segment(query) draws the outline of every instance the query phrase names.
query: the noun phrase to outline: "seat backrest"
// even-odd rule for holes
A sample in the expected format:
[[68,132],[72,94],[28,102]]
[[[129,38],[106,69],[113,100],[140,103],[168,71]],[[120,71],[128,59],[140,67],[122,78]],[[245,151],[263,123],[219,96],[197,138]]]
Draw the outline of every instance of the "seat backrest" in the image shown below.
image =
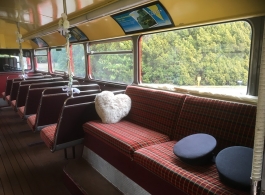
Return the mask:
[[185,94],[180,94],[173,92],[165,91],[154,89],[147,88],[136,86],[128,86],[125,93],[130,97],[132,102],[131,109],[126,119],[130,121],[145,127],[156,131],[172,137],[173,131],[175,128],[178,116],[179,116],[184,100],[186,96]]
[[11,95],[10,94],[11,90],[13,81],[12,79],[7,79],[6,82],[5,92],[5,96]]
[[[42,76],[44,74],[40,73],[29,72],[27,73],[26,73],[28,77],[37,76]],[[45,75],[46,75],[46,74],[45,73]]]
[[30,85],[31,84],[28,84],[24,85],[20,85],[17,93],[16,102],[16,107],[20,107],[25,105],[27,95]]
[[[24,79],[19,78],[15,78],[18,76],[16,74],[15,76],[11,75],[13,76],[8,76],[6,80],[5,95],[5,96],[10,95],[11,87],[12,87],[13,79],[19,79],[20,81]],[[34,78],[34,76],[43,76],[42,73],[36,73],[32,74],[28,74],[28,78],[25,79],[30,79]],[[42,78],[44,77],[40,77]]]
[[256,115],[256,106],[247,104],[233,102],[201,97],[199,97],[188,95],[185,100],[178,121],[173,138],[176,140],[179,140],[189,135],[197,133],[204,133],[212,135],[217,141],[217,145],[216,150],[217,152],[227,147],[235,145],[239,145],[249,147],[253,147],[255,127]]
[[98,117],[95,108],[94,102],[87,102],[85,103],[70,105],[64,105],[61,111],[58,122],[55,135],[55,139],[54,150],[61,149],[68,142],[72,142],[72,141],[80,139],[84,137],[84,132],[82,126],[86,121],[98,119]]
[[[27,97],[24,110],[24,114],[26,115],[35,114],[37,111],[40,101],[42,95],[52,94],[61,93],[67,93],[63,91],[62,90],[62,86],[67,85],[68,83],[68,81],[59,81],[56,85],[61,83],[61,86],[48,87],[39,88],[35,88],[36,86],[40,86],[38,87],[42,86],[38,84],[31,85],[27,95]],[[93,93],[91,92],[87,92],[88,94]],[[73,85],[77,87],[80,85]],[[53,83],[49,83],[52,84],[49,86],[52,86]],[[86,93],[84,92],[80,93],[82,94]],[[78,81],[74,81],[74,83],[76,82]],[[46,86],[48,86],[47,84]],[[98,91],[97,89],[96,91]]]
[[[98,84],[81,85],[78,85],[79,83],[73,81],[73,88],[77,88],[81,91],[84,91],[93,89],[97,89],[99,90],[100,88]],[[44,91],[43,94],[44,95],[49,94],[58,93],[58,89],[59,90],[61,94],[63,91],[61,86],[60,89],[52,88],[50,88]],[[68,86],[66,84],[64,88]]]
[[55,77],[53,78],[45,78],[29,80],[15,81],[13,81],[10,93],[10,101],[15,100],[17,96],[18,90],[20,85],[23,85],[37,83],[48,82],[59,81],[61,80],[62,82],[63,78],[61,77]]
[[39,126],[42,126],[57,123],[58,117],[59,115],[65,100],[69,97],[66,93],[58,93],[60,94],[56,94],[42,95],[38,108],[36,115],[36,118],[35,131],[37,130]]
[[84,95],[76,96],[67,98],[67,99],[64,104],[66,106],[72,105],[75,104],[85,103],[94,101],[97,93],[92,93],[94,94]]
[[21,99],[20,96],[17,100],[17,107],[24,106],[25,106],[24,110],[24,114],[27,115],[34,114],[38,111],[37,110],[42,93],[45,89],[50,88],[58,88],[58,93],[60,93],[59,88],[61,89],[61,86],[66,85],[67,85],[68,81],[55,81],[53,82],[35,83],[32,84],[22,85],[19,87],[29,86],[28,89],[28,91],[26,93],[26,98],[24,95]]
[[94,89],[98,89],[99,91],[100,87],[98,84],[86,84],[88,85],[84,85],[72,86],[76,88],[77,88],[82,91],[84,91]]
[[102,92],[101,91],[100,89],[89,89],[91,90],[81,91],[78,93],[74,93],[73,95],[74,97],[88,95],[98,93]]
[[[62,80],[58,80],[60,81],[48,82],[34,83],[30,84],[30,89],[40,88],[44,88],[43,89],[52,87],[52,88],[54,87],[63,88],[61,87],[68,84],[68,81]],[[77,83],[79,82],[75,80],[72,82]]]
[[[21,77],[15,78],[13,78],[14,81],[18,81],[29,80],[42,79],[46,78],[42,75],[37,75],[39,76],[31,76],[24,79],[20,78]],[[51,76],[48,77],[51,78]]]
[[[84,103],[94,101],[97,94],[101,92],[101,90],[97,91],[93,90],[95,91],[90,91],[90,94],[84,94],[87,92],[83,92],[80,94],[78,94],[73,97],[69,97],[65,102],[65,105],[69,105],[76,104]],[[125,90],[118,90],[116,91],[112,91],[115,95],[118,94],[126,93],[125,92]]]

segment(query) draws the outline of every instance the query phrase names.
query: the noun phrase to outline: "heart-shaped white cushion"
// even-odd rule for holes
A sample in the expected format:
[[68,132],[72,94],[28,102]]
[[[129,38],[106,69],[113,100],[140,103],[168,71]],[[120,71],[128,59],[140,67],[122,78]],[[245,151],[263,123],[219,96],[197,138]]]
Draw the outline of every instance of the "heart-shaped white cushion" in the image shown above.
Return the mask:
[[104,91],[96,95],[95,102],[95,107],[97,112],[103,123],[115,123],[119,121],[128,114],[131,108],[131,100],[129,96],[125,94],[121,94],[115,95],[112,92],[108,91]]

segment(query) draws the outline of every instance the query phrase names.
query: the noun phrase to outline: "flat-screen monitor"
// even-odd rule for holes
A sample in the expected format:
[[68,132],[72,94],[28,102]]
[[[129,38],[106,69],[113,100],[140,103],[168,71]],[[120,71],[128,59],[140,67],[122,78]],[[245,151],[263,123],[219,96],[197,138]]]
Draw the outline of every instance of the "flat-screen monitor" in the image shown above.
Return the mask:
[[156,29],[165,28],[174,26],[174,24],[170,16],[166,10],[162,5],[161,3],[157,2],[149,4],[148,4],[141,7],[135,8],[131,10],[116,14],[111,17],[119,24],[126,34],[151,30]]
[[72,42],[84,41],[88,41],[88,39],[86,35],[78,28],[76,27],[71,28],[68,30],[71,32],[69,32],[71,36],[69,39],[69,40],[72,44]]
[[42,48],[43,47],[48,47],[48,45],[42,38],[38,37],[31,39],[34,43],[38,45],[38,47]]

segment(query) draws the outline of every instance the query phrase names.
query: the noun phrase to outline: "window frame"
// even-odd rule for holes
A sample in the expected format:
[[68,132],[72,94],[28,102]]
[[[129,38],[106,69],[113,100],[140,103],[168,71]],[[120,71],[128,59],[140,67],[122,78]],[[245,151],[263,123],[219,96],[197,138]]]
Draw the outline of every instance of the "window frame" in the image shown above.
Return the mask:
[[[49,54],[49,49],[47,48],[38,48],[40,49],[35,49],[33,53],[34,57],[34,62],[35,66],[34,67],[36,71],[44,72],[48,72],[50,71],[49,68],[50,70],[49,65],[49,56],[48,58]],[[46,56],[47,58],[47,66],[48,70],[47,71],[45,70],[40,70],[36,68],[37,63],[38,65],[37,61],[37,57],[40,56]],[[36,51],[41,51],[39,50],[44,50],[46,51],[46,55],[44,54],[37,54]]]
[[[86,43],[82,42],[76,42],[78,43],[74,43],[70,45],[70,48],[72,51],[73,54],[73,48],[71,48],[75,45],[83,45],[84,57],[84,65],[85,73],[83,77],[74,75],[75,78],[86,78],[87,76],[87,58],[86,47],[87,43],[85,42]],[[75,69],[74,61],[71,65],[73,70]],[[74,60],[74,56],[72,56],[73,59],[71,60]]]
[[[132,68],[135,69],[134,60],[134,43],[131,37],[129,36],[130,37],[112,39],[97,41],[93,41],[87,42],[86,49],[88,65],[87,72],[87,76],[89,80],[98,81],[105,83],[111,83],[115,84],[128,85],[128,84],[120,82],[117,82],[105,80],[101,80],[92,78],[92,69],[91,65],[90,56],[104,54],[110,55],[108,54],[132,54],[132,58],[133,62],[132,64]],[[123,41],[131,41],[132,43],[132,50],[125,50],[109,51],[95,52],[90,50],[90,47],[91,45],[109,43],[116,42],[120,42]],[[134,79],[134,74],[133,72],[132,79],[132,84]]]
[[250,42],[251,40],[250,46],[249,61],[248,76],[248,80],[246,86],[247,87],[246,91],[246,95],[258,96],[257,95],[258,81],[258,77],[253,75],[259,75],[259,72],[260,60],[258,57],[254,57],[256,62],[254,64],[253,61],[253,51],[253,47],[259,45],[260,47],[260,43],[262,39],[262,34],[260,28],[264,27],[263,26],[263,22],[262,17],[258,17],[256,18],[250,18],[228,21],[224,21],[216,23],[205,24],[182,28],[176,28],[168,30],[161,31],[155,32],[147,33],[140,35],[138,40],[139,58],[138,56],[139,64],[138,66],[139,70],[137,76],[137,80],[136,84],[142,84],[141,72],[142,70],[141,60],[142,56],[141,57],[142,38],[143,36],[153,34],[165,32],[175,31],[194,28],[202,27],[207,26],[222,24],[233,22],[241,21],[242,22],[246,22],[250,25],[251,29],[251,35]]

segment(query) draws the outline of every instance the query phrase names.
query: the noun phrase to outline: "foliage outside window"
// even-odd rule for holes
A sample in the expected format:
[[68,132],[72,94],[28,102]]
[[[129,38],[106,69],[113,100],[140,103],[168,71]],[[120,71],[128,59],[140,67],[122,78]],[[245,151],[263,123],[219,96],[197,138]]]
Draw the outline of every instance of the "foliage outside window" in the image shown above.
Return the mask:
[[131,40],[125,40],[123,41],[109,42],[99,43],[93,44],[89,46],[89,53],[91,76],[94,79],[122,83],[131,84],[133,80],[133,52],[132,54],[133,45]]
[[155,87],[170,88],[178,87],[188,89],[194,89],[202,91],[225,94],[241,95],[245,95],[247,91],[248,75],[250,56],[252,30],[250,24],[244,21],[237,21],[228,23],[205,26],[146,35],[142,36],[141,47],[141,80],[142,84]]
[[66,49],[64,48],[54,48],[52,49],[51,50],[51,56],[52,68],[54,72],[59,71],[68,72],[67,63],[67,58]]
[[35,54],[36,62],[37,63],[36,66],[36,70],[44,71],[48,72],[48,63],[47,50],[45,49],[41,49],[43,50],[35,50]]
[[84,45],[82,44],[75,44],[77,45],[72,45],[72,54],[74,70],[74,76],[81,77],[85,77],[85,56]]

